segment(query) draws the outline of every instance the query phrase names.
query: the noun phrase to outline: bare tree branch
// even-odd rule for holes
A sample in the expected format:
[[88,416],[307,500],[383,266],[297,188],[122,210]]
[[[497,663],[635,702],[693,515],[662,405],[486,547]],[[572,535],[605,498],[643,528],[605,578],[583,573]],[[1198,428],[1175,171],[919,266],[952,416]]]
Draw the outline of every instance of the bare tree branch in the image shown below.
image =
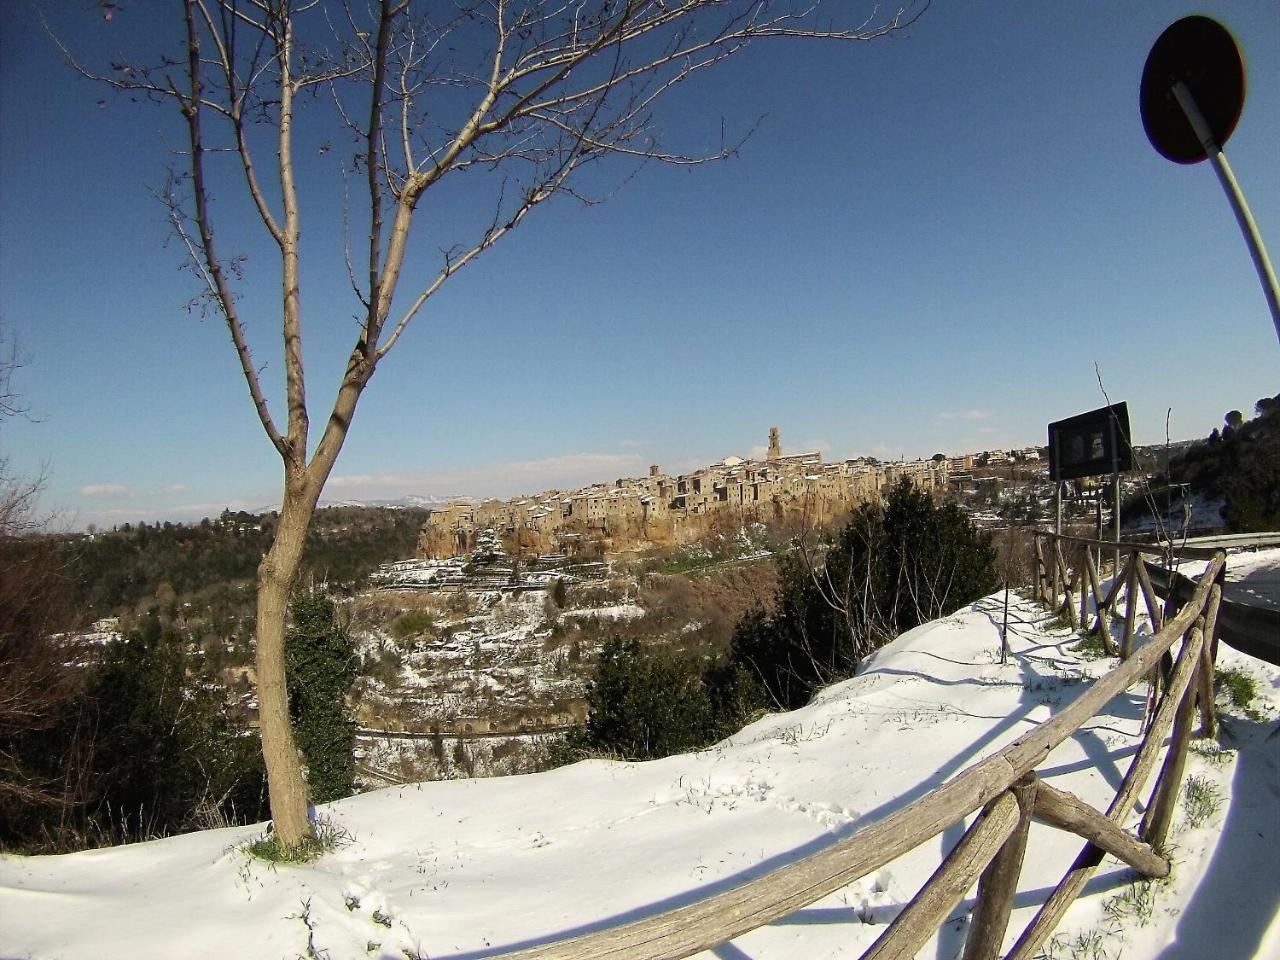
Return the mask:
[[212,221],[208,206],[201,124],[203,101],[201,95],[200,46],[192,0],[186,0],[186,16],[188,36],[190,96],[185,99],[182,111],[188,126],[195,219],[199,232],[203,261],[201,265],[224,316],[254,405],[267,436],[282,455],[288,456],[288,446],[271,417],[257,371],[254,366],[236,304],[227,282],[221,261],[216,251]]

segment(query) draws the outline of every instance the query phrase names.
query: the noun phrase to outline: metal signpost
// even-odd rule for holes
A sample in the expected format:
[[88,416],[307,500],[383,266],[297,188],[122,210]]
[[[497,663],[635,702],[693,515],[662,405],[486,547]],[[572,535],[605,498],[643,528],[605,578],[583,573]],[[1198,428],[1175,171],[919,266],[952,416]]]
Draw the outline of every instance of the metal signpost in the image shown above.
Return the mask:
[[1212,19],[1199,15],[1183,18],[1167,28],[1156,41],[1145,64],[1140,87],[1140,109],[1145,132],[1156,151],[1175,163],[1193,164],[1210,159],[1246,240],[1266,297],[1278,338],[1280,334],[1280,288],[1258,229],[1222,148],[1239,120],[1245,97],[1245,69],[1239,49],[1227,29]]

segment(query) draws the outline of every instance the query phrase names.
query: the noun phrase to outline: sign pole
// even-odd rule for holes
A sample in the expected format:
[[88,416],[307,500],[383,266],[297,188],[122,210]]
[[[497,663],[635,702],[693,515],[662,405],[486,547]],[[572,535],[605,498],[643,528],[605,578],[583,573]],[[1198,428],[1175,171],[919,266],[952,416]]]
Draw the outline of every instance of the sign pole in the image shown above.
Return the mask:
[[1055,533],[1059,538],[1062,534],[1062,495],[1063,485],[1062,481],[1058,481],[1055,490],[1055,506],[1056,510]]
[[1280,287],[1252,213],[1222,149],[1217,142],[1194,97],[1182,81],[1177,79],[1172,86],[1172,92],[1214,167],[1247,244],[1266,297],[1278,338],[1280,338]]

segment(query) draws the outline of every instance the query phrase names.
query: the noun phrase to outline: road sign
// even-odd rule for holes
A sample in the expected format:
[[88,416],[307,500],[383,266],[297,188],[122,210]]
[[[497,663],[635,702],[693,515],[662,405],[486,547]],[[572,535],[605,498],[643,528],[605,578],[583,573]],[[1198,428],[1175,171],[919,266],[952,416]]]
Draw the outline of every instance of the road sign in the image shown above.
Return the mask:
[[1149,141],[1163,157],[1183,165],[1210,159],[1238,222],[1260,280],[1278,338],[1280,334],[1280,286],[1246,199],[1227,161],[1223,146],[1240,118],[1245,95],[1244,61],[1231,34],[1221,24],[1204,16],[1191,16],[1175,22],[1160,35],[1148,56],[1140,86],[1140,112]]
[[1240,117],[1245,97],[1245,72],[1243,60],[1233,37],[1221,24],[1205,16],[1190,16],[1176,22],[1167,28],[1156,41],[1146,61],[1140,86],[1140,109],[1145,131],[1154,148],[1173,163],[1192,164],[1203,161],[1210,155],[1179,102],[1173,88],[1180,81],[1201,111],[1214,143],[1221,148],[1232,134]]
[[1133,462],[1127,404],[1123,402],[1048,424],[1048,435],[1050,479],[1056,482],[1066,480],[1124,472],[1132,469]]

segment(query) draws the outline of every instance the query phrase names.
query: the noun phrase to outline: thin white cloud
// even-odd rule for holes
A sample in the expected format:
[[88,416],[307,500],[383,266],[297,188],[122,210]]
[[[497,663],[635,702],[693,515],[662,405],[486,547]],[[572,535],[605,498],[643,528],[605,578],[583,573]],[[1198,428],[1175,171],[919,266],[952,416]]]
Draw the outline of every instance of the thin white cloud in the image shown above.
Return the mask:
[[162,488],[161,493],[173,495],[184,493],[188,490],[187,485],[180,483],[174,483]]
[[617,445],[624,448],[637,448],[651,446],[652,442],[648,440],[629,439],[619,440]]
[[81,487],[80,492],[81,496],[92,498],[108,499],[113,498],[122,498],[130,496],[129,488],[120,484],[92,484]]
[[572,488],[598,482],[611,482],[619,477],[638,476],[647,470],[647,462],[639,453],[619,452],[576,452],[538,459],[441,468],[437,470],[337,475],[332,477],[326,486],[326,496],[332,497],[336,494],[352,499],[396,498],[407,495],[502,497],[531,493],[550,488]]
[[941,421],[959,420],[966,421],[972,421],[990,419],[993,411],[980,409],[972,408],[971,409],[951,410],[941,411],[936,418]]

